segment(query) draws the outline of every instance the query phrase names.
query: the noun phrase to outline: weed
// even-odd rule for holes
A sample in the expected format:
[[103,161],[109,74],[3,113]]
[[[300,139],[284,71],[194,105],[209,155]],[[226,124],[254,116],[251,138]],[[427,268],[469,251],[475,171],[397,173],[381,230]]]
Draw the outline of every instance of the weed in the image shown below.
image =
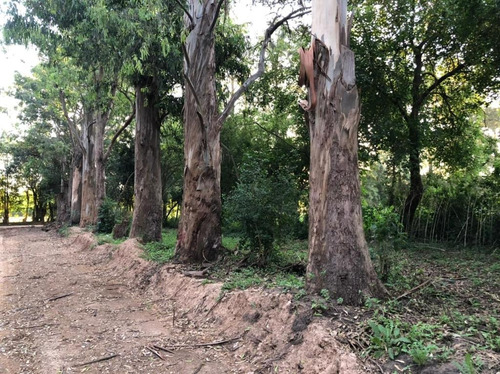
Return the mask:
[[437,346],[432,344],[424,345],[421,341],[417,341],[410,345],[407,351],[410,356],[415,364],[422,366],[429,362],[432,357],[433,352],[435,352],[438,348]]
[[114,244],[116,245],[121,243],[126,240],[126,238],[114,239],[113,240],[112,234],[96,234],[98,246],[99,245],[108,244]]
[[391,320],[386,320],[386,324],[382,325],[370,320],[368,323],[372,331],[371,343],[372,343],[368,349],[368,353],[372,353],[377,358],[381,358],[385,353],[392,360],[403,351],[405,344],[410,344],[411,342],[407,337],[402,336],[400,328],[398,327],[398,323]]
[[457,367],[461,374],[476,374],[480,372],[483,365],[484,365],[481,359],[479,358],[475,358],[469,353],[468,352],[465,356],[464,360],[461,364],[455,361],[453,362],[456,367]]
[[69,226],[67,224],[63,224],[58,230],[58,234],[63,237],[68,237],[69,235]]

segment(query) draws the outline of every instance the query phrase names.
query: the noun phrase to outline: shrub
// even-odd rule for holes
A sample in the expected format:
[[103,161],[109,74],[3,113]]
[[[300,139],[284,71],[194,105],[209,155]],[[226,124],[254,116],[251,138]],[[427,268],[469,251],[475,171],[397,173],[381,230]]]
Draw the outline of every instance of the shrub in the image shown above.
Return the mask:
[[111,233],[115,224],[116,220],[116,209],[117,203],[110,199],[105,199],[101,205],[98,212],[98,219],[97,224],[96,231],[100,233]]
[[241,232],[240,247],[249,249],[257,258],[257,262],[262,265],[268,261],[273,253],[274,241],[285,237],[298,219],[297,203],[298,191],[290,175],[285,171],[279,170],[269,174],[254,160],[250,159],[248,162],[244,163],[240,172],[240,178],[236,187],[226,199],[224,209],[225,221],[231,226]]
[[374,252],[376,258],[377,270],[382,281],[387,281],[391,273],[394,261],[395,251],[406,243],[406,235],[403,230],[399,215],[394,211],[392,207],[377,208],[364,206],[363,211],[364,227],[366,236],[371,248]]

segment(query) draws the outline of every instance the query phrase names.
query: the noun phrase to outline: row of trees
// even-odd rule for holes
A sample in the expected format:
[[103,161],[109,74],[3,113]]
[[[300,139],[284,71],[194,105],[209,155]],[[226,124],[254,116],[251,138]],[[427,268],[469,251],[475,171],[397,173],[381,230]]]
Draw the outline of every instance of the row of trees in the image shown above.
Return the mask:
[[[373,171],[374,162],[384,162],[375,197],[370,196],[369,179],[364,182],[365,201],[401,208],[402,220],[408,233],[443,240],[436,228],[443,219],[423,215],[420,203],[427,206],[421,169],[423,159],[433,167],[433,176],[473,170],[477,178],[496,178],[496,143],[483,134],[479,111],[488,93],[499,87],[498,6],[494,1],[459,2],[414,0],[353,2],[354,25],[348,20],[346,1],[313,1],[313,28],[289,22],[309,12],[301,6],[274,20],[257,46],[251,47],[240,26],[232,24],[225,1],[208,2],[79,0],[75,1],[11,1],[10,18],[4,33],[9,42],[35,43],[45,58],[30,77],[16,77],[16,96],[24,103],[21,121],[30,125],[24,138],[5,151],[13,155],[13,171],[55,195],[58,220],[87,226],[97,224],[99,208],[108,196],[133,212],[130,236],[149,241],[161,240],[161,227],[169,213],[181,207],[176,254],[180,261],[196,263],[216,258],[221,247],[222,198],[229,201],[224,216],[248,227],[256,239],[254,246],[263,245],[255,217],[273,217],[266,228],[290,223],[275,210],[298,212],[309,221],[308,287],[315,292],[325,288],[350,303],[360,302],[360,291],[379,297],[385,293],[374,272],[363,231],[357,155]],[[266,205],[276,207],[250,219],[236,210],[249,195],[269,196],[268,189],[283,188],[282,198],[271,199]],[[483,214],[478,242],[494,236],[492,232],[500,214],[494,208]],[[309,100],[298,107],[297,70],[300,56],[293,51],[307,43],[313,33],[311,48],[300,50],[301,82],[308,87]],[[245,92],[245,100],[234,114],[234,105]],[[358,153],[358,123],[360,119],[361,148]],[[363,113],[357,87],[362,87]],[[432,220],[433,231],[421,229]],[[309,177],[310,194],[303,193]],[[355,72],[353,48],[357,55]],[[492,192],[492,203],[499,198]]]

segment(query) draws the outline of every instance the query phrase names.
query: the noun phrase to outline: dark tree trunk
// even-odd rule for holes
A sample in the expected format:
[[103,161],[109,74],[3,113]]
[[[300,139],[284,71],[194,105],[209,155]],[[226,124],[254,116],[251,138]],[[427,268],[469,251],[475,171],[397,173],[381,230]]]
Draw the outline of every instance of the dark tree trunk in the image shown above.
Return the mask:
[[309,218],[309,259],[307,269],[307,287],[309,291],[318,292],[323,289],[327,289],[332,297],[343,299],[346,304],[355,305],[362,304],[364,296],[383,297],[387,292],[377,277],[370,259],[363,229],[358,166],[358,155],[357,134],[360,111],[358,92],[355,82],[354,54],[348,47],[348,35],[345,0],[336,0],[330,3],[320,0],[314,0],[313,5],[313,35],[323,35],[322,40],[315,39],[313,43],[314,59],[311,58],[309,67],[314,66],[314,77],[309,77],[310,89],[309,120],[311,144]]
[[158,105],[158,94],[156,85],[152,83],[148,85],[136,87],[136,123],[135,146],[135,172],[134,195],[134,207],[132,224],[129,237],[134,238],[139,238],[145,242],[156,241],[161,241],[162,217],[162,196],[160,150],[160,127],[161,123]]
[[410,191],[405,202],[403,213],[403,225],[407,233],[410,233],[417,208],[423,196],[423,185],[420,173],[420,153],[421,147],[419,123],[419,112],[425,98],[420,91],[423,84],[423,76],[422,72],[423,66],[423,59],[422,52],[418,46],[415,50],[414,62],[415,68],[413,73],[412,90],[412,110],[410,115],[407,119],[409,146]]
[[193,24],[187,19],[191,31],[186,41],[185,72],[186,87],[184,109],[184,173],[183,200],[176,249],[176,257],[183,263],[197,263],[207,260],[214,260],[221,245],[221,222],[220,157],[220,130],[221,126],[217,109],[215,81],[214,27],[218,13],[217,2],[191,0],[190,6]]
[[420,160],[420,144],[418,123],[415,117],[414,119],[409,121],[408,125],[409,131],[410,150],[409,157],[410,181],[410,190],[405,202],[403,214],[403,224],[406,232],[411,233],[412,224],[414,220],[415,214],[419,204],[422,199],[424,191],[421,175]]

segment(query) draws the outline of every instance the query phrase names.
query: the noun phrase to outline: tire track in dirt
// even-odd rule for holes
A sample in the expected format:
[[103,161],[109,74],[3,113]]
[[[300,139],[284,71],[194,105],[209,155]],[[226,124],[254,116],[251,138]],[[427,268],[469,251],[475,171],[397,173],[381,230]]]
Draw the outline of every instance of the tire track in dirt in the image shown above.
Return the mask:
[[[68,373],[84,371],[90,373],[189,373],[197,370],[201,373],[217,373],[230,372],[222,362],[214,363],[209,356],[202,355],[192,350],[178,350],[174,355],[162,354],[164,361],[153,355],[145,346],[162,336],[171,336],[170,321],[155,309],[151,300],[134,292],[123,283],[108,274],[105,264],[109,258],[107,251],[84,251],[74,244],[74,238],[61,238],[53,233],[46,233],[37,228],[16,228],[0,231],[0,373]],[[105,361],[82,365],[86,362],[118,355]]]

